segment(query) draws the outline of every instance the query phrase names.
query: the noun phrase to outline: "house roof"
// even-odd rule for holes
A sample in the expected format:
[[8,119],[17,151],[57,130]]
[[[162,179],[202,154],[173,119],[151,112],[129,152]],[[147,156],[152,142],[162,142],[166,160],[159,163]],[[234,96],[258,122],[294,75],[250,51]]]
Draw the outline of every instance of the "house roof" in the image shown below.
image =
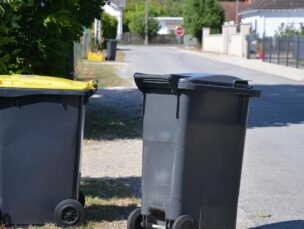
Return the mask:
[[114,4],[118,7],[123,8],[125,7],[125,0],[110,0],[110,2]]
[[[224,1],[226,2],[222,1],[220,3],[224,11],[225,15],[225,21],[235,21],[236,17],[236,2]],[[248,2],[239,2],[238,5],[239,11],[241,11],[247,7],[248,7],[250,3]]]
[[304,9],[304,0],[253,0],[251,4],[246,8],[242,11],[242,13],[244,12],[258,10],[273,10],[292,9]]

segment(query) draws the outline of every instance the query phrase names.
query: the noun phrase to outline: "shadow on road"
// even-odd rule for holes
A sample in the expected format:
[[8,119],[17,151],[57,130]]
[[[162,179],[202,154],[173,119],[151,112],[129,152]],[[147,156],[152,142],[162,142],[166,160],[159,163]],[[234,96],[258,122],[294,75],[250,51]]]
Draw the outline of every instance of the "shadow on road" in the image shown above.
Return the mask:
[[282,222],[271,224],[261,226],[250,228],[248,229],[303,229],[304,227],[304,221],[302,220],[293,220],[295,221],[290,221]]
[[257,85],[256,88],[262,91],[262,97],[257,99],[252,99],[251,102],[249,119],[248,126],[249,128],[258,127],[267,127],[276,126],[274,127],[286,126],[290,124],[296,124],[304,122],[304,85]]
[[[85,139],[101,140],[126,139],[140,138],[142,135],[142,119],[141,115],[142,97],[141,93],[136,88],[111,88],[107,89],[102,89],[91,99],[87,109],[85,130],[84,135]],[[262,98],[251,99],[250,113],[249,117],[248,128],[263,127],[276,127],[285,126],[292,124],[304,123],[304,85],[257,85],[256,88],[262,91]]]
[[103,140],[126,139],[131,139],[140,138],[142,134],[142,119],[141,114],[142,94],[137,89],[129,88],[110,88],[108,89],[100,89],[98,93],[91,98],[86,113],[86,120],[84,132],[84,138],[92,140]]

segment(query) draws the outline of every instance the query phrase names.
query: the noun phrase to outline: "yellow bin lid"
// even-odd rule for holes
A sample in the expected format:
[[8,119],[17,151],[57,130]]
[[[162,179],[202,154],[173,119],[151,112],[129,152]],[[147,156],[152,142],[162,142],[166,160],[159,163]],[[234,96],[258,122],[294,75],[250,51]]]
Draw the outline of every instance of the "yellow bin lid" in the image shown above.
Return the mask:
[[98,84],[96,80],[86,81],[88,82],[75,81],[56,77],[52,77],[32,75],[0,75],[0,88],[10,88],[33,89],[38,89],[61,90],[95,90],[98,88]]

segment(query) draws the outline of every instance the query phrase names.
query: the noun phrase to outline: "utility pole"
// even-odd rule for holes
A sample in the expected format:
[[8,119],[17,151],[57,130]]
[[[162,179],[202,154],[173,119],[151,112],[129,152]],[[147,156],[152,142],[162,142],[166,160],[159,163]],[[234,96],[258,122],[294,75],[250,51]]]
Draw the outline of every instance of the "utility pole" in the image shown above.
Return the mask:
[[236,0],[236,23],[238,26],[239,20],[238,21],[239,15],[238,17],[239,9],[239,0]]
[[147,45],[148,45],[148,39],[149,41],[148,34],[148,23],[149,17],[148,12],[149,8],[148,10],[149,5],[148,4],[148,0],[146,0],[145,9],[145,39],[144,44]]

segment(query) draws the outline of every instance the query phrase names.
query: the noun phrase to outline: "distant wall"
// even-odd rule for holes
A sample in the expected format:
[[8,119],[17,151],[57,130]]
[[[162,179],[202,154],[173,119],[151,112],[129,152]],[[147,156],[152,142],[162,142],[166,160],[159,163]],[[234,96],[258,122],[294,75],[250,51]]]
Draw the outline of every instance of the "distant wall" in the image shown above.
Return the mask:
[[224,48],[224,38],[222,34],[220,34],[210,35],[210,29],[208,28],[204,28],[203,31],[203,44],[202,46],[204,51],[220,53],[225,53]]
[[242,46],[240,45],[242,41],[242,39],[240,35],[238,34],[232,34],[231,36],[230,34],[228,49],[228,55],[236,56],[240,56],[241,58],[242,54]]
[[233,24],[227,24],[222,26],[222,34],[218,34],[210,35],[210,28],[203,28],[202,43],[202,50],[206,52],[211,52],[236,56],[243,57],[247,57],[247,46],[246,35],[250,34],[251,25],[247,24],[241,24],[240,29],[240,33],[237,33],[237,25]]

